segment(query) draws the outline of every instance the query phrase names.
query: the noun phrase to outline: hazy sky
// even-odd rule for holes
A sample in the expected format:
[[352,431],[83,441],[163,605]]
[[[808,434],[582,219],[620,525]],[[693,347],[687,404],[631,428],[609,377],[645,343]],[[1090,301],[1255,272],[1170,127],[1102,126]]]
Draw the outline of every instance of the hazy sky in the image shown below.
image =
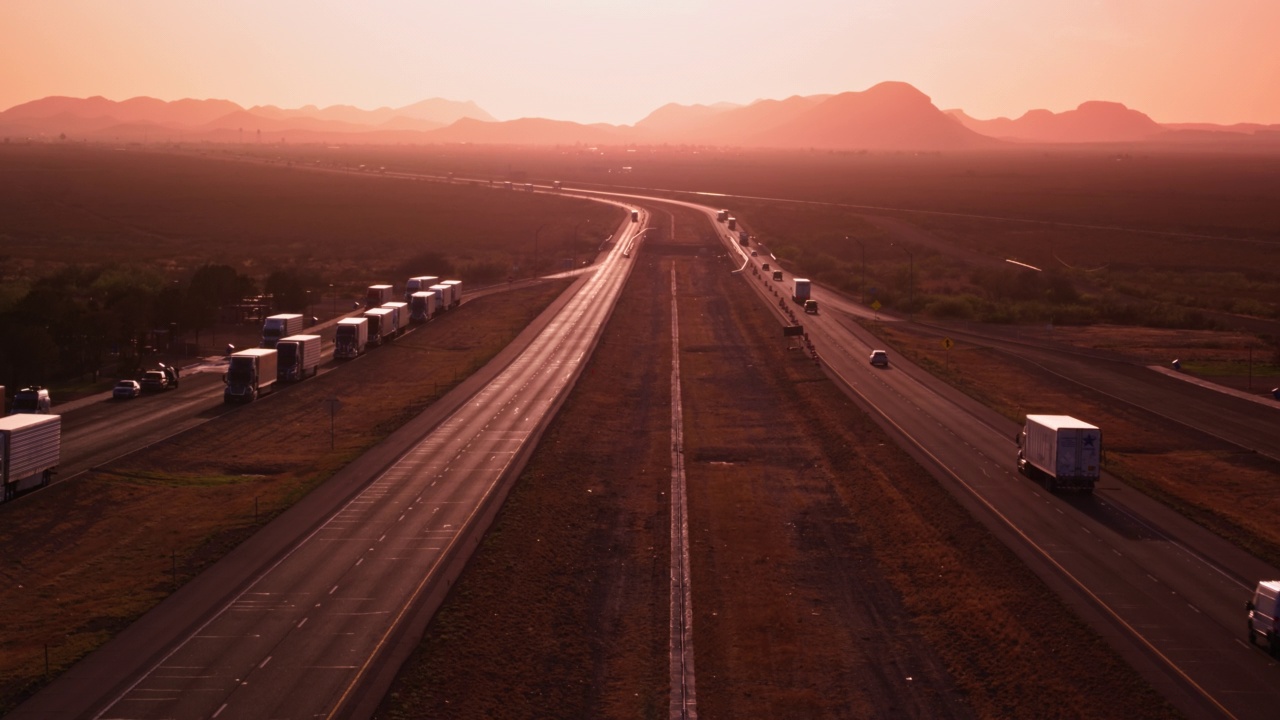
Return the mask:
[[228,99],[241,104],[399,106],[432,97],[474,101],[500,119],[534,116],[588,122],[633,123],[666,102],[707,103],[862,90],[887,79],[909,82],[931,97],[939,108],[960,107],[976,117],[1016,116],[1031,108],[1067,110],[1086,100],[1116,100],[1161,121],[1280,122],[1280,0],[581,0],[0,0],[0,109],[48,95]]

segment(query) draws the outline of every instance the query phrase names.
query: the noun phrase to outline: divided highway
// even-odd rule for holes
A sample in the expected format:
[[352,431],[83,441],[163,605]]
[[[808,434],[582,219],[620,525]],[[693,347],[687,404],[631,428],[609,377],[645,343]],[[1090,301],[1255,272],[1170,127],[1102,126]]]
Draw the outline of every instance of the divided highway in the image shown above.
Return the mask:
[[625,224],[613,248],[594,273],[573,286],[570,297],[522,352],[429,433],[415,438],[386,464],[371,469],[377,457],[352,465],[313,496],[335,495],[344,482],[359,488],[309,519],[291,511],[259,535],[285,538],[278,549],[254,560],[237,551],[197,581],[205,585],[239,564],[238,580],[201,614],[183,618],[177,595],[14,712],[12,718],[299,718],[365,716],[376,706],[400,662],[416,640],[406,627],[421,628],[491,521],[510,483],[586,361],[632,267],[624,254],[645,222],[641,222]]
[[[792,307],[831,374],[961,500],[1176,706],[1191,717],[1274,718],[1280,703],[1280,677],[1277,662],[1246,642],[1244,603],[1257,580],[1280,577],[1279,571],[1105,474],[1093,496],[1059,496],[1016,473],[1014,436],[1020,427],[896,356],[888,368],[871,368],[867,356],[879,343],[850,317],[871,317],[869,310],[814,285],[813,294],[822,312],[805,316],[789,299],[793,277],[779,283],[749,270],[770,257],[754,257],[716,220],[714,207],[639,195],[600,193],[605,196],[686,207],[705,214],[743,276],[775,311]],[[1171,381],[1152,377],[1128,402],[1165,408],[1172,420],[1191,412],[1186,425],[1203,428],[1212,418],[1219,399],[1204,400],[1202,390],[1167,387],[1168,394],[1148,389]],[[1050,662],[1055,646],[1072,641],[1057,628],[1045,627],[1042,636]],[[1135,387],[1133,380],[1101,366],[1097,371],[1114,388]],[[1198,394],[1188,410],[1177,408],[1182,391]],[[1258,443],[1257,433],[1240,431],[1235,434],[1246,446]]]

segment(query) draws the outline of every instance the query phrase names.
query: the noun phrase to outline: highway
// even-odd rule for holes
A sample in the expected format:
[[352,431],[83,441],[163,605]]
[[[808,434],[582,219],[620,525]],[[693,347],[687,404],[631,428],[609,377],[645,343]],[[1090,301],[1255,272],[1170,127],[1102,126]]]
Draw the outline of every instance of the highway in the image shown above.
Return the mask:
[[632,267],[624,253],[645,223],[641,222],[624,224],[612,250],[593,274],[583,276],[522,351],[500,355],[490,376],[473,381],[453,412],[422,434],[397,433],[401,446],[368,454],[183,590],[14,712],[12,718],[300,718],[367,716],[377,704],[398,667],[422,629],[501,504],[508,487],[589,356]]
[[[867,355],[880,344],[851,318],[872,316],[871,311],[814,284],[813,294],[822,312],[807,316],[789,300],[792,287],[790,272],[781,283],[752,272],[748,263],[770,262],[763,252],[755,259],[715,217],[715,208],[663,198],[601,193],[630,201],[676,205],[701,212],[716,229],[735,269],[787,325],[794,321],[783,313],[789,308],[815,345],[828,372],[964,504],[1179,709],[1191,717],[1273,718],[1280,703],[1277,662],[1246,642],[1244,604],[1257,580],[1280,577],[1279,571],[1106,474],[1093,496],[1056,495],[1017,473],[1015,435],[1020,427],[896,356],[888,368],[872,368]],[[1189,427],[1208,428],[1221,407],[1242,445],[1269,444],[1237,424],[1238,400],[1180,386],[1164,377],[1135,381],[1132,369],[1123,374],[1108,363],[1095,363],[1088,380],[1116,392],[1119,400],[1165,412],[1172,419],[1185,418]],[[1042,629],[1049,662],[1054,648],[1072,640],[1053,627]],[[1050,351],[1036,350],[1036,357],[1065,373],[1075,367]],[[1194,393],[1195,401],[1182,406],[1184,393]]]

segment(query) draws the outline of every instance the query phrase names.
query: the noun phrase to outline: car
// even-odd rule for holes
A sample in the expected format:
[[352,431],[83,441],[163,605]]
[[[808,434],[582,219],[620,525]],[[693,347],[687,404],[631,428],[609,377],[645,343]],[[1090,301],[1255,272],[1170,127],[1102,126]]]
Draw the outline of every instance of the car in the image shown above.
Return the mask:
[[754,250],[752,250],[750,254],[751,254],[752,257],[757,257],[758,255],[758,251]]
[[114,399],[128,399],[138,397],[141,393],[141,386],[136,380],[119,380],[111,392]]
[[40,386],[24,387],[15,393],[11,409],[12,414],[28,413],[33,414],[51,414],[51,398],[48,390]]
[[870,356],[870,361],[871,365],[876,366],[887,367],[889,364],[889,359],[886,351],[882,350],[873,350]]
[[1248,615],[1248,639],[1251,644],[1258,644],[1259,637],[1264,640],[1272,657],[1280,658],[1280,580],[1259,582],[1252,598],[1245,604]]
[[142,389],[148,391],[162,391],[168,389],[170,384],[168,375],[160,370],[152,370],[144,373],[141,378],[140,384]]

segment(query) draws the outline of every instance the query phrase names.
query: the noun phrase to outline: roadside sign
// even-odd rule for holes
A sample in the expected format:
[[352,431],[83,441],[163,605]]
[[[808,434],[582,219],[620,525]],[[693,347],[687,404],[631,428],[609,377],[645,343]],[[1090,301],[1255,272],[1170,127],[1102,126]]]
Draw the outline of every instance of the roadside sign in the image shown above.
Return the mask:
[[941,342],[943,348],[949,350],[955,345],[952,339],[946,336]]
[[877,311],[882,307],[881,303],[877,300],[876,300],[871,303],[870,307],[874,310]]

